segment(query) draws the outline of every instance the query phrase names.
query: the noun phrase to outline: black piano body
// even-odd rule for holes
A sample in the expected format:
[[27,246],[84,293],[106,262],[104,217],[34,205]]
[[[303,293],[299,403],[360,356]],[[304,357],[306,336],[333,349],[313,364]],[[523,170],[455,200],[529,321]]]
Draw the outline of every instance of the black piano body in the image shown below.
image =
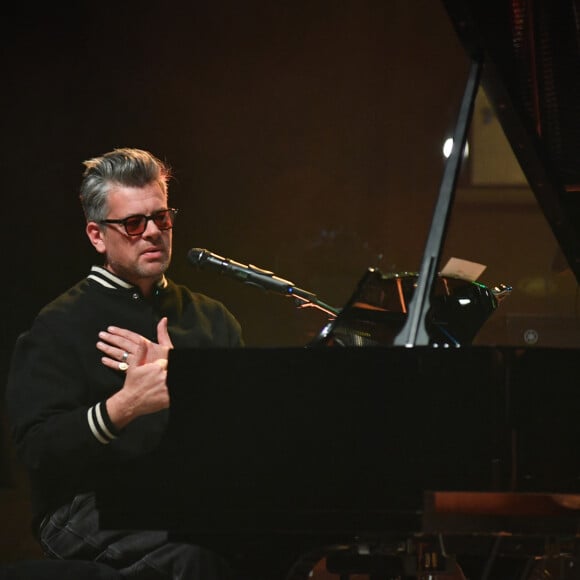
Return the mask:
[[577,420],[577,386],[572,380],[579,356],[575,350],[472,347],[439,349],[429,346],[412,349],[385,347],[173,350],[170,354],[168,381],[172,401],[166,438],[154,453],[109,475],[97,494],[103,527],[170,529],[174,537],[205,545],[229,557],[246,577],[282,577],[307,554],[323,555],[330,547],[354,545],[397,545],[411,538],[431,538],[442,532],[448,539],[480,537],[479,549],[500,532],[517,538],[520,557],[534,557],[545,549],[546,537],[577,534],[577,510],[556,510],[547,518],[534,513],[480,516],[475,530],[456,526],[456,516],[445,519],[430,511],[432,492],[480,492],[538,494],[580,494],[580,463],[578,459],[580,424]]

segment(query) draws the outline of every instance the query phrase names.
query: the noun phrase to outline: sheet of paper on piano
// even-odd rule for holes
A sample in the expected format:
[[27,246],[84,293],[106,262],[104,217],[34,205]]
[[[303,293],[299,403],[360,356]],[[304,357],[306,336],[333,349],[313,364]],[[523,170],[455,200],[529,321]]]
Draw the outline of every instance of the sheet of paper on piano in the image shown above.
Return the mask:
[[441,271],[439,275],[464,279],[470,281],[474,281],[478,279],[488,266],[459,258],[451,257]]

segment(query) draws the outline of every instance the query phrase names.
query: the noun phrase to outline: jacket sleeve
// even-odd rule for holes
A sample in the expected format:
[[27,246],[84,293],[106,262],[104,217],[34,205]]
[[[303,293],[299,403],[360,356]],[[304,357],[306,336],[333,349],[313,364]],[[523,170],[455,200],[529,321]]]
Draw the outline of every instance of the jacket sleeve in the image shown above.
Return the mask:
[[41,323],[36,323],[31,330],[19,336],[13,352],[6,390],[6,409],[11,432],[19,457],[29,469],[39,469],[49,466],[51,470],[58,469],[59,465],[81,464],[93,460],[104,452],[104,446],[118,436],[106,414],[104,400],[90,405],[87,396],[87,383],[83,376],[83,363],[74,347],[62,337],[50,332],[49,328]]

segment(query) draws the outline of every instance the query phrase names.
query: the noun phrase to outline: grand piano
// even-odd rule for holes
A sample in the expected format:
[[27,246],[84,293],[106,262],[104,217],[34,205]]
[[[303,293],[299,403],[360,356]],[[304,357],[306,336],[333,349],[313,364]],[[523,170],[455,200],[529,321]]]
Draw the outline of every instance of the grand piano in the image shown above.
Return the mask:
[[310,577],[317,564],[324,561],[325,572],[345,578],[356,573],[375,578],[500,578],[579,577],[580,470],[576,370],[579,351],[569,348],[484,347],[471,344],[480,327],[497,310],[508,289],[440,275],[440,258],[476,92],[483,85],[570,269],[580,282],[580,161],[575,113],[580,111],[580,4],[576,2],[442,0],[471,63],[454,135],[455,145],[446,166],[421,265],[416,274],[401,276],[368,268],[349,300],[305,348],[172,350],[169,356],[168,381],[172,401],[167,432],[160,447],[145,457],[125,465],[99,486],[97,495],[102,527],[168,529],[175,538],[208,546],[231,560],[241,579],[298,580]]

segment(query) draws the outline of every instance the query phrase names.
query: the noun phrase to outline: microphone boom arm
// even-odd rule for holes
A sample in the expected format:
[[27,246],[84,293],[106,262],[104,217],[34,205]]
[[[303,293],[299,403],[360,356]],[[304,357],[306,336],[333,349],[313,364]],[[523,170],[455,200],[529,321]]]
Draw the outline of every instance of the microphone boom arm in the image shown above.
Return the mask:
[[[295,303],[298,308],[314,307],[334,317],[341,311],[319,300],[315,294],[303,289],[296,287],[293,282],[280,278],[270,271],[265,270],[251,264],[246,267],[253,273],[251,278],[245,279],[237,270],[237,276],[243,283],[257,287],[267,291],[270,290],[294,299]],[[223,260],[231,265],[232,264],[241,265],[228,259]]]
[[296,287],[293,286],[288,288],[287,296],[294,298],[296,306],[299,308],[314,307],[324,312],[334,318],[340,313],[340,309],[335,308],[319,300],[316,295]]

